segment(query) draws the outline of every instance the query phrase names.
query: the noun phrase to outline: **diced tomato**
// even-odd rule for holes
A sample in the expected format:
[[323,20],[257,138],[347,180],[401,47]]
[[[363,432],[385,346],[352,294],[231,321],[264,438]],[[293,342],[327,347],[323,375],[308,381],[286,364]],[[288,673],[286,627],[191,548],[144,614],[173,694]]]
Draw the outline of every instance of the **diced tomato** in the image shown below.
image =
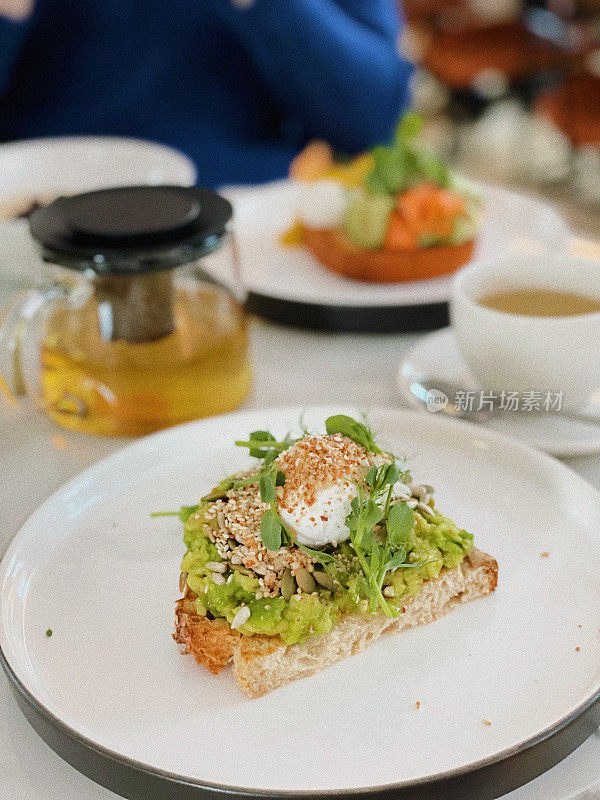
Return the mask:
[[465,213],[465,202],[463,198],[450,191],[426,183],[408,190],[397,196],[397,211],[403,218],[407,226],[414,234],[417,239],[422,236],[430,236],[442,238],[450,237],[454,229],[455,219]]
[[389,220],[383,247],[390,250],[407,250],[416,248],[418,245],[418,239],[416,234],[408,225],[403,215],[397,211],[393,211]]

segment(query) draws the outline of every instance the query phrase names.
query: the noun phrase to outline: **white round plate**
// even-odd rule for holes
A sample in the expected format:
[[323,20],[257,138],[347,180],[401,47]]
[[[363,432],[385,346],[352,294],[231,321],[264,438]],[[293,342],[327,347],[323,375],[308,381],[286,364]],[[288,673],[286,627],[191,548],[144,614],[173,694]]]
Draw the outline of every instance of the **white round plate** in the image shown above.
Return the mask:
[[73,136],[30,139],[0,144],[0,173],[2,180],[0,187],[0,218],[8,216],[2,210],[19,202],[116,186],[165,183],[193,185],[196,175],[194,164],[183,154],[167,146],[153,142],[122,137],[96,136]]
[[[228,669],[216,677],[179,652],[170,636],[183,548],[181,526],[175,518],[150,519],[150,512],[192,503],[225,474],[248,463],[245,455],[231,442],[257,428],[270,428],[276,436],[297,428],[300,409],[271,409],[236,414],[181,426],[141,440],[102,461],[54,494],[27,520],[8,551],[0,569],[2,611],[0,645],[19,694],[42,713],[47,736],[49,723],[67,730],[72,761],[75,740],[114,758],[114,772],[126,765],[204,788],[195,798],[219,787],[248,794],[385,791],[464,774],[543,744],[597,704],[600,690],[599,581],[600,494],[561,464],[491,432],[412,412],[373,409],[369,419],[381,443],[408,458],[414,477],[434,484],[439,507],[475,534],[477,546],[498,558],[500,583],[495,595],[467,604],[436,623],[379,642],[360,655],[252,702],[240,694]],[[315,408],[303,412],[308,428],[320,430],[328,414],[355,410]],[[109,771],[95,778],[132,797],[135,784],[116,788]],[[530,759],[527,773],[511,773],[512,789],[532,776]],[[495,796],[509,789],[489,785],[475,796]],[[570,751],[554,748],[552,764]]]
[[[430,280],[386,285],[360,282],[346,279],[327,270],[303,248],[285,248],[279,242],[279,236],[293,223],[296,213],[296,185],[291,181],[285,180],[257,187],[224,190],[224,194],[234,203],[235,226],[240,245],[242,276],[246,290],[257,295],[290,302],[339,307],[377,307],[427,305],[447,302],[451,294],[452,276]],[[481,186],[484,203],[482,227],[478,240],[476,257],[489,258],[501,253],[534,253],[549,250],[556,252],[567,249],[571,234],[565,220],[549,205],[530,196],[498,187]],[[224,258],[213,261],[214,276],[222,278],[227,267]]]
[[[530,411],[500,413],[489,417],[485,424],[489,429],[514,438],[557,457],[583,456],[600,452],[600,424],[582,422],[555,414]],[[477,393],[482,389],[469,374],[468,369],[459,352],[453,331],[447,328],[423,337],[407,354],[401,364],[397,374],[397,386],[404,402],[428,415],[426,407],[410,391],[410,385],[425,379],[437,379]],[[600,386],[599,393],[591,398],[583,411],[600,419]]]
[[2,276],[2,281],[13,279],[21,279],[30,285],[39,283],[43,281],[46,268],[36,244],[29,233],[28,221],[24,219],[15,219],[10,221],[0,222],[0,272]]

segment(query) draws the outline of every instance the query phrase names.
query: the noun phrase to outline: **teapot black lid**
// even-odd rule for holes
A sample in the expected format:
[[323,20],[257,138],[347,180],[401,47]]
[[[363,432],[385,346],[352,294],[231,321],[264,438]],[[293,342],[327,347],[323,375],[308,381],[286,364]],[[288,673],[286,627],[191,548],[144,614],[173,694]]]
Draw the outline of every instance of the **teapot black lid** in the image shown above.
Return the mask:
[[60,198],[33,213],[29,222],[31,235],[42,246],[45,260],[78,269],[91,269],[104,274],[130,274],[170,268],[196,259],[218,249],[232,214],[231,204],[217,193],[202,188],[170,185],[144,185],[112,188]]

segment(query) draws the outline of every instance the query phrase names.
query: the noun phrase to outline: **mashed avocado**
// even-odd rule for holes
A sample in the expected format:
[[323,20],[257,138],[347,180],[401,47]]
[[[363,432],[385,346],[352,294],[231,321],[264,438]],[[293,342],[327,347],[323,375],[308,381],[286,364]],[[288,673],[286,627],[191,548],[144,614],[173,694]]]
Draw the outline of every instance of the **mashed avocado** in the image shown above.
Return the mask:
[[[187,575],[187,585],[197,595],[196,606],[199,614],[227,619],[231,623],[243,604],[250,609],[250,618],[238,629],[244,634],[263,634],[279,636],[285,644],[303,642],[310,636],[329,632],[344,613],[381,613],[371,611],[363,572],[349,542],[343,542],[330,551],[339,563],[339,584],[333,592],[318,586],[318,593],[294,595],[287,601],[281,596],[255,598],[259,587],[258,578],[242,568],[227,569],[224,583],[216,585],[206,564],[221,561],[218,551],[206,534],[202,513],[206,503],[197,508],[198,514],[182,515],[185,528],[184,539],[187,549],[181,568]],[[402,599],[419,594],[425,580],[436,578],[442,569],[455,567],[473,550],[473,536],[433,509],[427,519],[417,514],[415,524],[406,541],[407,562],[416,564],[415,568],[401,567],[387,572],[383,587],[393,587],[387,593],[389,606],[396,616],[402,613]]]

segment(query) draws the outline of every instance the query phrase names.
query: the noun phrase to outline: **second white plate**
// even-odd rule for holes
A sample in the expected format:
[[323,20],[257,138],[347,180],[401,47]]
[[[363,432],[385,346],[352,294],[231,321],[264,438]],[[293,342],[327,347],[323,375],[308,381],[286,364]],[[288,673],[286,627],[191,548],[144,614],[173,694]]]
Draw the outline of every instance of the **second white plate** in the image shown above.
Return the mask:
[[[305,248],[284,248],[279,241],[280,234],[292,225],[296,215],[296,184],[286,180],[257,187],[241,187],[224,192],[234,204],[236,230],[240,244],[242,279],[252,310],[275,320],[306,326],[332,329],[376,331],[427,330],[447,324],[447,303],[451,294],[452,276],[429,280],[385,285],[349,280],[328,271]],[[480,186],[484,202],[483,218],[475,257],[490,258],[502,253],[537,253],[545,251],[559,252],[567,249],[571,234],[566,222],[550,205],[530,196],[499,187]],[[223,254],[203,263],[217,279],[234,280],[227,257]]]

